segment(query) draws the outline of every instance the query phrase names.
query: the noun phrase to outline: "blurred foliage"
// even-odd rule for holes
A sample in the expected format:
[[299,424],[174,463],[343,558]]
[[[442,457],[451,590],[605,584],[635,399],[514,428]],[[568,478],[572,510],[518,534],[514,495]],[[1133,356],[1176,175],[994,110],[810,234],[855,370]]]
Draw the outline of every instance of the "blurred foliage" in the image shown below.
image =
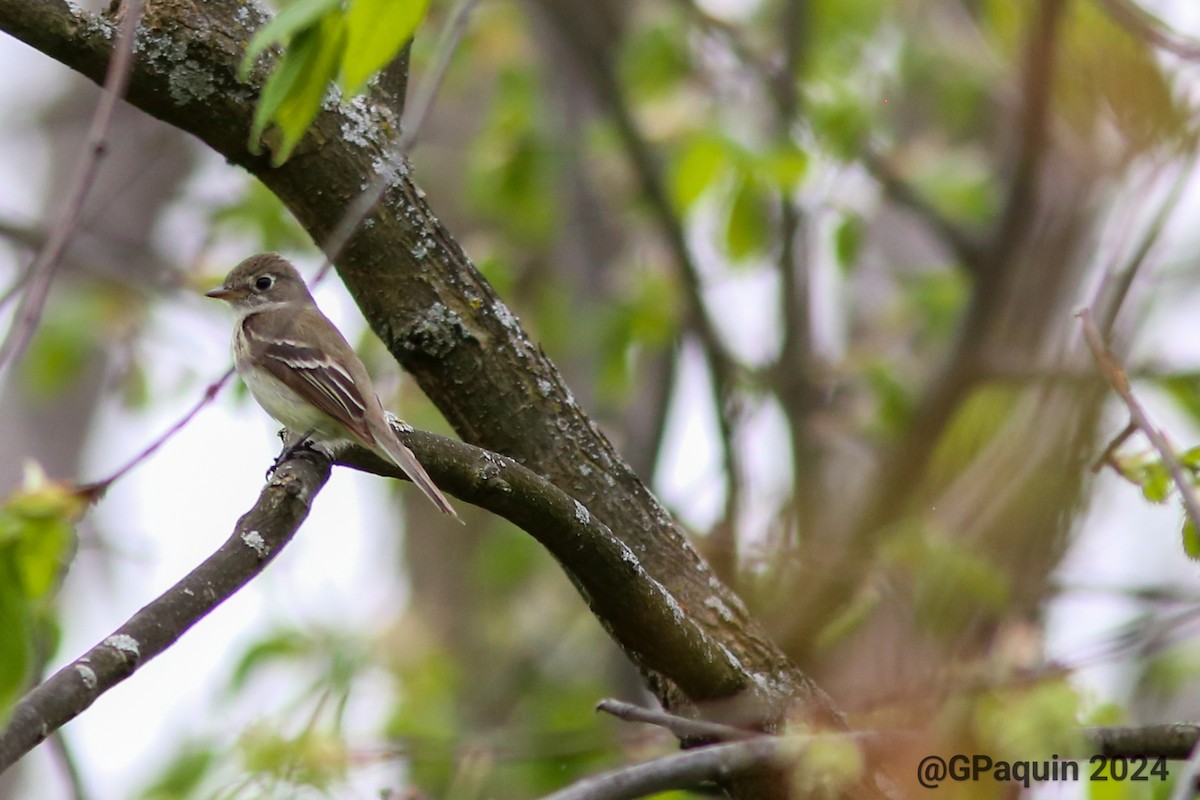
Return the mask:
[[26,466],[24,485],[0,505],[0,720],[6,719],[14,700],[23,693],[34,674],[53,653],[56,645],[56,625],[53,602],[53,591],[73,551],[75,524],[87,505],[72,487],[49,481],[36,464]]
[[214,238],[221,235],[252,236],[259,244],[259,250],[280,251],[299,249],[309,245],[310,240],[307,234],[276,196],[255,179],[248,178],[241,195],[211,210],[211,220]]

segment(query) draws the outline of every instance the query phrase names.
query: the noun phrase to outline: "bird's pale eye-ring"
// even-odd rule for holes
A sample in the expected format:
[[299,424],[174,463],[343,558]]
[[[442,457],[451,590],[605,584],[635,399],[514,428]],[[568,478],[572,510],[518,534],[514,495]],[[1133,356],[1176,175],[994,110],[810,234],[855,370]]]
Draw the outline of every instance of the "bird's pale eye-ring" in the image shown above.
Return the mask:
[[274,285],[274,278],[269,275],[262,275],[255,280],[254,287],[257,291],[262,292],[269,290]]

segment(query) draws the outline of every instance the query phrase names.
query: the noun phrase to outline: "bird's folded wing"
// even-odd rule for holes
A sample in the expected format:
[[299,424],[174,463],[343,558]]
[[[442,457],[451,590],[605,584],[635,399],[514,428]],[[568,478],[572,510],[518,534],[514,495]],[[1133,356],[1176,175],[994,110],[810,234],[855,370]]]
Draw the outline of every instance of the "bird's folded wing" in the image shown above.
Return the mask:
[[352,376],[348,367],[337,358],[301,341],[282,337],[276,338],[264,333],[253,322],[253,317],[247,317],[242,327],[254,361],[314,406],[359,437],[362,442],[369,444],[375,441],[367,422],[367,402]]

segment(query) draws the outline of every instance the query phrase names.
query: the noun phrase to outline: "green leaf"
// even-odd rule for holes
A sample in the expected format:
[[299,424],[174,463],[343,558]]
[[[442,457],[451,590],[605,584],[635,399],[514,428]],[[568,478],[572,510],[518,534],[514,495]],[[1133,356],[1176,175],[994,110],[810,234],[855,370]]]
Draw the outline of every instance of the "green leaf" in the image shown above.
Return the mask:
[[32,652],[31,614],[28,601],[21,590],[21,586],[12,554],[16,544],[0,545],[0,726],[7,719],[13,704],[25,688],[31,670]]
[[345,19],[340,13],[330,13],[320,19],[317,25],[303,30],[296,35],[269,79],[259,100],[251,135],[251,148],[256,146],[268,122],[274,122],[281,131],[282,139],[272,156],[273,165],[278,166],[286,161],[317,114],[330,82],[336,74],[345,36]]
[[857,264],[864,234],[864,228],[862,218],[856,214],[848,214],[837,226],[834,233],[835,255],[839,266],[843,274],[850,274]]
[[284,133],[282,148],[273,159],[276,166],[284,163],[317,114],[329,84],[337,74],[339,56],[343,46],[345,31],[345,19],[339,14],[331,14],[322,18],[319,25],[316,45],[307,59],[304,79],[294,84],[294,91],[285,96],[274,117]]
[[1152,461],[1144,464],[1138,476],[1141,489],[1145,498],[1150,502],[1160,504],[1166,501],[1172,489],[1172,482],[1168,470],[1161,461]]
[[744,176],[735,192],[730,210],[726,229],[725,244],[729,255],[736,260],[742,260],[765,251],[769,240],[771,207],[762,185],[750,176]]
[[809,114],[814,132],[835,158],[849,162],[857,159],[870,132],[872,121],[866,107],[867,101],[848,88],[831,87],[832,95],[828,97],[815,97],[810,99]]
[[1184,551],[1188,558],[1194,561],[1200,560],[1200,534],[1199,536],[1195,525],[1190,519],[1185,521],[1182,527],[1182,543]]
[[868,364],[863,372],[863,378],[875,395],[876,409],[872,427],[881,434],[888,437],[896,436],[907,429],[911,421],[914,404],[911,389],[904,385],[898,377],[896,365],[889,361],[881,360]]
[[1194,472],[1200,468],[1200,446],[1195,446],[1190,448],[1178,456],[1180,462],[1182,466],[1186,467]]
[[790,143],[776,147],[756,158],[758,173],[767,183],[778,189],[785,191],[790,190],[800,183],[807,171],[809,160],[808,154],[803,150]]
[[429,0],[354,0],[348,10],[346,17],[346,46],[342,54],[341,69],[341,86],[347,95],[357,94],[373,74],[391,62],[411,38],[428,11]]
[[671,175],[671,190],[676,207],[683,212],[687,212],[695,203],[716,181],[727,168],[729,162],[728,151],[725,145],[719,138],[708,135],[701,135],[692,139],[683,147],[676,160]]
[[39,467],[35,465],[27,468],[23,487],[11,496],[0,510],[0,545],[5,546],[8,562],[13,568],[17,585],[27,599],[38,600],[48,593],[62,569],[71,539],[75,522],[85,508],[85,503],[71,487],[46,480]]
[[675,89],[679,83],[691,74],[686,37],[681,35],[679,31],[663,26],[640,29],[627,38],[626,46],[621,55],[620,68],[622,83],[632,88],[633,92],[641,99],[650,99],[661,96]]
[[259,142],[267,126],[274,118],[279,107],[301,77],[305,68],[306,55],[303,48],[313,49],[316,45],[316,34],[310,31],[305,35],[298,37],[281,57],[264,86],[256,106],[248,145],[251,152],[258,154],[260,150]]
[[1165,389],[1175,403],[1195,421],[1200,421],[1200,373],[1194,372],[1188,372],[1169,375],[1156,379],[1155,383]]
[[256,32],[248,47],[239,70],[239,77],[245,80],[258,56],[272,44],[285,42],[305,30],[314,27],[317,21],[328,12],[340,8],[341,0],[293,0],[278,12],[273,19]]

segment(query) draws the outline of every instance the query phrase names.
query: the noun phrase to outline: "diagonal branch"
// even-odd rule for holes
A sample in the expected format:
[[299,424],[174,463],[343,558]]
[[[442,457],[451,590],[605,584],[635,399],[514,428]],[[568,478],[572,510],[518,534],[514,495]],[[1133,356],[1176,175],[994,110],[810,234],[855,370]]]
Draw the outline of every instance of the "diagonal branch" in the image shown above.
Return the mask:
[[86,710],[102,694],[127,678],[144,664],[170,647],[180,636],[259,573],[291,539],[307,515],[313,499],[329,476],[329,463],[323,459],[301,457],[286,461],[274,474],[252,509],[237,522],[233,534],[218,550],[173,587],[142,609],[102,642],[43,682],[15,705],[7,726],[0,734],[0,774],[57,729]]

